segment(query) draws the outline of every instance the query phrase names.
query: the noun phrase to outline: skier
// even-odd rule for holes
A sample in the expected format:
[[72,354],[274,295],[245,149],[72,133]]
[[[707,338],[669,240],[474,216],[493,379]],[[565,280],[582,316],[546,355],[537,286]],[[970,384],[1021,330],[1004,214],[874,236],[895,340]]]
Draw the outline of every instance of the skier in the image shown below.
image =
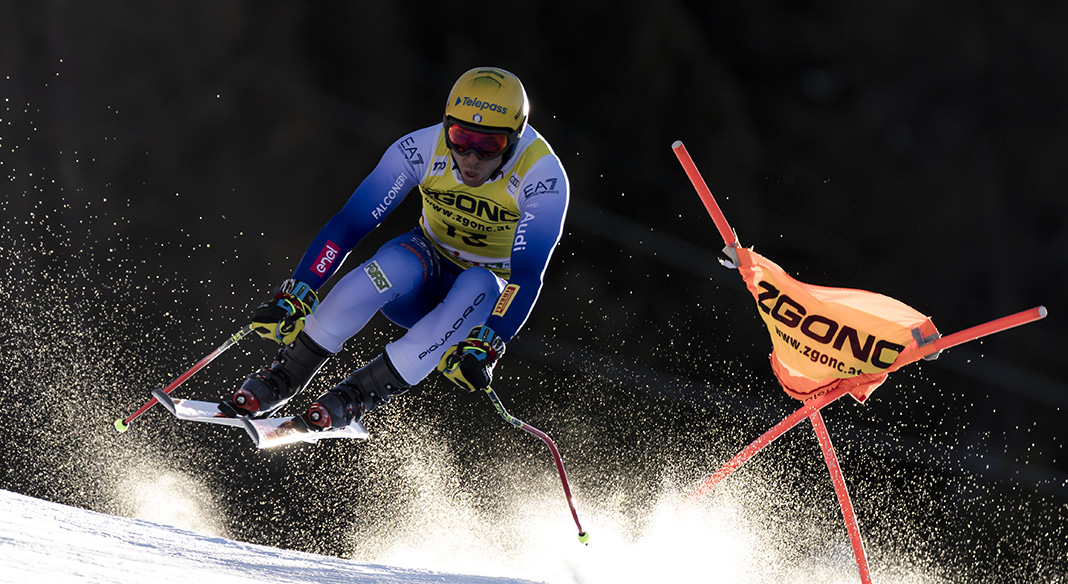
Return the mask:
[[[569,198],[569,182],[560,161],[544,138],[527,124],[529,105],[523,85],[515,75],[500,68],[482,67],[465,72],[455,83],[446,102],[443,122],[409,133],[392,144],[378,164],[310,244],[291,277],[283,282],[271,299],[253,309],[255,332],[283,345],[272,363],[249,375],[233,396],[218,407],[229,416],[267,417],[308,385],[318,369],[379,311],[408,332],[385,346],[383,352],[315,400],[303,416],[313,429],[347,426],[422,380],[436,368],[459,387],[477,391],[490,386],[494,364],[527,319],[539,295],[546,266],[561,235]],[[413,189],[423,199],[419,226],[381,246],[371,258],[342,278],[320,304],[316,291],[335,273],[358,242],[385,219]]]

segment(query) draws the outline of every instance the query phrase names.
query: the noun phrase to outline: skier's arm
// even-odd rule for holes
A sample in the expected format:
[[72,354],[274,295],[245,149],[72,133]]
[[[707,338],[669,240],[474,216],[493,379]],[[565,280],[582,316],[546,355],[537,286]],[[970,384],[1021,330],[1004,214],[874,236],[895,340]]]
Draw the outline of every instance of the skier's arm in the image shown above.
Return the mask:
[[486,324],[507,343],[521,328],[529,316],[540,293],[544,274],[552,254],[561,237],[569,199],[569,184],[566,173],[555,154],[542,159],[531,168],[520,187],[520,218],[513,243],[511,255],[511,270],[508,286]]
[[424,128],[400,139],[387,150],[376,167],[357,188],[340,211],[331,218],[308,247],[292,276],[281,284],[269,300],[257,306],[252,313],[256,332],[261,336],[287,345],[293,342],[303,328],[305,317],[314,312],[318,304],[316,292],[337,270],[345,258],[364,236],[380,224],[414,186],[425,169],[421,152],[426,150],[425,142],[434,138],[433,128]]
[[312,289],[318,289],[336,272],[345,258],[360,241],[365,236],[382,222],[401,202],[407,194],[419,181],[426,168],[425,160],[429,160],[428,128],[411,133],[395,142],[385,153],[375,168],[356,189],[341,210],[328,221],[308,247],[293,274],[293,279],[308,283]]

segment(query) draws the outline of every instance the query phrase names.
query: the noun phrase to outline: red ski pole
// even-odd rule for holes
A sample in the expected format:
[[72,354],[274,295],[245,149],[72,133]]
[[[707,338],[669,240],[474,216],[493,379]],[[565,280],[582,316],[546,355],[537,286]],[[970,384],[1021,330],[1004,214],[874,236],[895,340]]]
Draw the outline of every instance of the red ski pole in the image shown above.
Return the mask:
[[[238,331],[213,351],[204,357],[192,367],[173,381],[162,390],[169,395],[177,387],[247,335],[253,330],[253,325],[249,324]],[[130,416],[116,420],[114,424],[115,429],[121,433],[126,431],[130,423],[158,402],[157,398],[153,397]]]
[[588,544],[589,534],[583,530],[576,511],[560,454],[552,439],[546,434],[509,414],[492,388],[487,386],[484,390],[492,402],[496,410],[508,423],[521,429],[541,439],[549,448],[553,456],[568,504],[575,523],[578,529],[578,538],[580,543]]

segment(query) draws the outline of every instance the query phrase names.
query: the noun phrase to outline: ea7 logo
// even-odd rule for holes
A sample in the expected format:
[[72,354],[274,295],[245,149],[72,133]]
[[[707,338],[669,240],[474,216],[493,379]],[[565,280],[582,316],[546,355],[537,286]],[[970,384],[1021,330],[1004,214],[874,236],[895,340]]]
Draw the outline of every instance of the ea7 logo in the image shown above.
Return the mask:
[[764,291],[758,295],[757,302],[759,308],[773,319],[787,327],[799,330],[801,334],[819,344],[832,347],[835,351],[842,352],[847,343],[853,358],[863,362],[869,362],[876,367],[883,369],[890,367],[905,346],[869,335],[861,341],[861,334],[856,328],[841,324],[829,317],[815,313],[809,314],[804,306],[787,295],[782,293],[770,282],[761,281],[756,284]]
[[419,152],[414,139],[410,137],[407,137],[398,144],[398,148],[404,153],[404,157],[412,164],[422,164],[423,160],[422,156]]
[[364,271],[378,292],[382,293],[390,289],[393,285],[377,261],[372,261],[364,267]]
[[557,178],[549,178],[533,184],[528,184],[524,189],[524,193],[526,196],[530,196],[547,192],[556,192],[556,185],[559,179]]

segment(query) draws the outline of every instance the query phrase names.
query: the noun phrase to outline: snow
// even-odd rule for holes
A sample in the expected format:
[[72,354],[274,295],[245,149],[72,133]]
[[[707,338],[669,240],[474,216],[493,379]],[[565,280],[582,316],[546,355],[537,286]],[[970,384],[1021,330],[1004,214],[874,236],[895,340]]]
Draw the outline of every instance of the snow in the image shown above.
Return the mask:
[[502,584],[528,582],[520,579],[452,574],[357,563],[342,559],[277,549],[214,537],[163,524],[142,520],[117,517],[48,502],[0,489],[0,582],[16,584],[31,582],[88,583],[140,582],[195,584],[235,583],[302,583],[335,584],[443,583]]
[[[778,553],[766,527],[747,525],[742,507],[753,502],[719,495],[715,513],[695,508],[681,514],[672,506],[659,505],[639,531],[603,515],[595,515],[590,523],[596,527],[589,546],[580,545],[573,534],[561,538],[558,528],[545,532],[534,526],[539,543],[523,547],[528,561],[522,564],[494,552],[485,541],[459,533],[422,541],[417,549],[393,550],[381,555],[383,562],[363,562],[280,549],[231,540],[211,533],[211,528],[174,515],[178,522],[195,527],[176,527],[166,520],[124,518],[67,506],[0,489],[0,583],[54,582],[76,584],[141,582],[193,584],[282,583],[352,584],[431,583],[506,584],[511,583],[580,584],[712,581],[739,584],[785,581],[801,584],[852,584],[859,580],[847,542],[835,528],[818,536],[828,541],[827,554],[811,562],[799,557],[784,558]],[[945,582],[912,565],[898,567],[879,554],[875,580],[881,584],[941,584]],[[157,488],[154,502],[162,518],[176,502]],[[473,563],[463,557],[482,553],[486,556]]]

